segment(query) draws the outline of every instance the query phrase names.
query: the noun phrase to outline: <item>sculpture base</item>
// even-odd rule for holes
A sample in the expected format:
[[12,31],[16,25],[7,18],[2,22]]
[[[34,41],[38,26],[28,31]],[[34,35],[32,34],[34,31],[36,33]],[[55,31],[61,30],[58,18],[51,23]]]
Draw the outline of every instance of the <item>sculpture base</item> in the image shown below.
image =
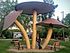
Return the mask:
[[41,53],[44,52],[42,53],[46,52],[46,53],[50,52],[54,52],[54,50],[50,50],[44,49],[46,50],[38,49],[25,49],[21,50],[13,49],[9,49],[8,51],[19,53],[25,52],[23,53],[28,52],[38,52],[36,53],[41,52]]

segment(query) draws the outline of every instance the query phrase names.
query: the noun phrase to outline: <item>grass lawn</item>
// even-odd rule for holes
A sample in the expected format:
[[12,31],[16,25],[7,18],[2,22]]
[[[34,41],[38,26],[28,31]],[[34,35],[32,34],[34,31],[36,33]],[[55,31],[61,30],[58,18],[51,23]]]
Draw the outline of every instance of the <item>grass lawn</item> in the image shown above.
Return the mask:
[[70,53],[70,41],[68,42],[61,41],[61,45],[65,46],[67,48],[59,49],[61,50],[53,53]]
[[[11,44],[9,40],[0,40],[0,53],[11,53],[13,52],[8,52],[7,50]],[[53,53],[70,53],[70,41],[68,42],[61,41],[61,45],[62,45],[67,47],[63,49],[59,49],[61,50]]]
[[10,45],[10,41],[4,40],[0,40],[0,53],[10,53],[6,50],[8,49]]

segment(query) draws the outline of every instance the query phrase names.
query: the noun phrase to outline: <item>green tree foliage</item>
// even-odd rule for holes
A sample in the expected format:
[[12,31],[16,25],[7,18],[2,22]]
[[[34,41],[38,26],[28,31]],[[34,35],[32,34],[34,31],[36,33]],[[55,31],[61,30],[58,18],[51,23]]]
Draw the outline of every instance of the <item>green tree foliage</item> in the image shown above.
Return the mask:
[[54,4],[54,1],[52,0],[43,0],[45,3]]
[[4,38],[5,36],[6,40],[8,38],[13,38],[13,32],[12,34],[10,30],[6,30],[2,32],[2,37]]
[[24,27],[26,29],[31,26],[30,22],[32,19],[33,18],[29,15],[23,14],[23,13],[17,18],[18,20]]
[[13,1],[9,0],[4,0],[6,1],[1,0],[0,3],[0,18],[4,18],[9,12],[15,9],[15,5],[17,4],[17,0],[16,1],[12,0]]
[[54,1],[52,0],[42,0],[45,2],[43,3],[48,3],[54,6],[53,7],[54,10],[50,12],[43,15],[42,18],[44,20],[48,18],[51,18],[53,14],[54,17],[54,12],[56,7],[57,9],[58,5],[54,5]]
[[70,32],[70,13],[68,13],[65,18],[62,19],[62,23],[66,25],[67,26],[69,27],[65,29],[64,30],[66,35],[67,33],[68,37],[70,34],[69,30]]
[[65,25],[70,26],[70,14],[69,12],[63,20],[62,20]]

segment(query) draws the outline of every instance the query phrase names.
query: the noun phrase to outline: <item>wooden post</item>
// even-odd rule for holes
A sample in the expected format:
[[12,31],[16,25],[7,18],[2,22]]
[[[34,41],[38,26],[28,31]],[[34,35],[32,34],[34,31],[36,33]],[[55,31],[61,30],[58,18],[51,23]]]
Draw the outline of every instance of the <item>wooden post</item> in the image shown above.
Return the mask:
[[42,46],[42,49],[44,49],[48,44],[51,38],[52,34],[52,30],[51,27],[48,31],[47,37],[46,38]]
[[35,10],[33,13],[33,29],[32,40],[32,49],[35,49],[36,43],[36,24],[37,12]]
[[26,43],[27,49],[30,49],[30,44],[28,36],[24,28],[19,22],[20,21],[16,20],[15,23],[17,26],[21,31],[25,39]]

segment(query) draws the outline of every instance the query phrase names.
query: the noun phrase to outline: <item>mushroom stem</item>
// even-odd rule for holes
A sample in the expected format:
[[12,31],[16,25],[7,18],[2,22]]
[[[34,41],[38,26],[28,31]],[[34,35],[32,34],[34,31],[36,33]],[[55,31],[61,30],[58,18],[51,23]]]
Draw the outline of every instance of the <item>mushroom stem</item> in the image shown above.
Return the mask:
[[51,38],[53,30],[52,29],[51,27],[48,31],[47,37],[46,38],[42,46],[42,49],[44,49],[48,44]]
[[36,24],[37,12],[35,10],[33,13],[33,29],[32,40],[32,49],[35,49],[36,43]]
[[18,20],[16,20],[15,23],[22,33],[24,38],[25,38],[27,49],[30,49],[30,44],[29,39],[25,30],[23,26],[20,24]]

